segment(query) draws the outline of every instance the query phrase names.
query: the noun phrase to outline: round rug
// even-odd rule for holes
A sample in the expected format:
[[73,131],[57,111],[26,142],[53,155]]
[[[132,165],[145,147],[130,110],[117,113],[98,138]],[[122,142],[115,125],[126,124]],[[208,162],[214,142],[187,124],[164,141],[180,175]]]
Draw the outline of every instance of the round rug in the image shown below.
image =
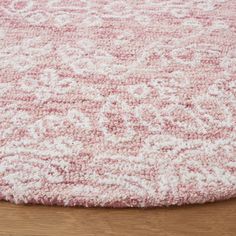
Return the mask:
[[139,0],[135,1],[81,0],[76,1],[56,0],[0,0],[0,199],[18,203],[53,204],[69,206],[142,207],[162,206],[200,203],[236,197],[236,4],[235,0]]

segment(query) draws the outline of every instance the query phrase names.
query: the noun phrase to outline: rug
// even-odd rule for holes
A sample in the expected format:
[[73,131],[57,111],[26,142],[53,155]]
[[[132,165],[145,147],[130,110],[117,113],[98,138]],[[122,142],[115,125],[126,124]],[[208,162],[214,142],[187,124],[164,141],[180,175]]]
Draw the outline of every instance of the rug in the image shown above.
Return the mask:
[[35,204],[95,207],[146,207],[204,203],[236,197],[236,0],[112,0],[68,0],[0,0],[0,199],[21,204]]

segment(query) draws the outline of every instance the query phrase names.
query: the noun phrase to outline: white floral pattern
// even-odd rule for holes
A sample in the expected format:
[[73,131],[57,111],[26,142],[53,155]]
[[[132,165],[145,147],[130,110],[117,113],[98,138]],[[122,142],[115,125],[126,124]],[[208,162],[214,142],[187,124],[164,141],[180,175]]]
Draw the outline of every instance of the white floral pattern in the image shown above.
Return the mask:
[[56,204],[74,206],[146,207],[192,203],[202,203],[209,201],[236,197],[236,51],[235,16],[234,11],[236,4],[234,0],[140,0],[136,1],[126,0],[103,1],[83,0],[74,1],[58,0],[0,0],[0,199],[21,203]]

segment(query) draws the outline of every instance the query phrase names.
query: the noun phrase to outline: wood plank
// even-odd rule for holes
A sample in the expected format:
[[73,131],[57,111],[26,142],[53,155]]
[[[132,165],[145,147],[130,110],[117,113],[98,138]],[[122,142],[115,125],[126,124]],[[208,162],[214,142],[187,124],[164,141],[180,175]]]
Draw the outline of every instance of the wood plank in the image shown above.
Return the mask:
[[96,236],[158,236],[212,236],[236,236],[236,199],[226,201],[199,205],[194,205],[179,207],[160,208],[150,209],[107,209],[93,208],[87,209],[78,207],[73,208],[42,206],[32,206],[16,205],[5,202],[0,202],[0,235],[3,236],[67,236],[71,235]]

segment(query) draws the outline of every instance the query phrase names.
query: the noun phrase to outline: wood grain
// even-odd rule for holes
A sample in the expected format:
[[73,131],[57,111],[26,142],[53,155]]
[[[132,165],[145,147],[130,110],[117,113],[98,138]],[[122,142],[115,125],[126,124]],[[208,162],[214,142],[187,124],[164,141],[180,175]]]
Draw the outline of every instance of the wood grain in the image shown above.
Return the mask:
[[50,207],[42,206],[30,206],[16,205],[4,202],[0,202],[0,236],[67,236],[71,235],[94,236],[119,236],[181,236],[236,236],[236,199],[232,199],[227,201],[207,204],[178,207],[147,209],[109,209],[89,208],[91,209],[77,208]]

